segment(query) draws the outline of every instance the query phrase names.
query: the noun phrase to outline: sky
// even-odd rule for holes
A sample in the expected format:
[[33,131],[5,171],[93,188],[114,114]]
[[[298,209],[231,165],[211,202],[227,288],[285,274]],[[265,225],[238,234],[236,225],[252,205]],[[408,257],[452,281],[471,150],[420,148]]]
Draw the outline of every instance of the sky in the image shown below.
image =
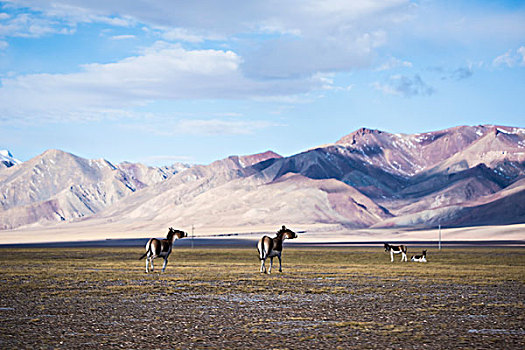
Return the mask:
[[174,0],[16,0],[0,2],[0,149],[8,149],[16,158],[25,161],[49,149],[60,149],[85,158],[104,158],[114,162],[129,161],[158,166],[176,163],[204,164],[233,155],[251,154],[271,150],[286,156],[320,145],[334,142],[361,127],[408,134],[442,129],[459,125],[493,124],[525,127],[525,1],[288,0],[221,1],[211,0],[178,1]]

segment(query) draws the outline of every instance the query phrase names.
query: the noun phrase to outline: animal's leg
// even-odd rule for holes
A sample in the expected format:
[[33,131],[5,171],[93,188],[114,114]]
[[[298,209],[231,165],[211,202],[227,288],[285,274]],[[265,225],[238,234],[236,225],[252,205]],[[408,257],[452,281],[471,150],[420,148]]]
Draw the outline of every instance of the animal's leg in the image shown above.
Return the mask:
[[279,263],[279,272],[282,272],[282,262],[281,257],[282,256],[278,255]]
[[264,259],[261,259],[261,264],[260,271],[261,273],[265,273],[266,272],[265,261]]
[[164,260],[163,269],[162,267],[162,272],[165,272],[165,268],[166,268],[168,261],[167,256]]
[[146,257],[146,273],[150,272],[149,271],[148,267],[149,261],[149,257]]
[[402,261],[408,262],[407,261],[407,257],[406,253],[403,252],[402,255]]
[[151,257],[150,260],[150,271],[153,272],[154,270],[154,257]]
[[268,272],[268,274],[271,274],[271,272],[273,264],[273,257],[270,257],[270,266]]
[[391,262],[394,262],[393,253],[392,249],[390,252],[391,258]]

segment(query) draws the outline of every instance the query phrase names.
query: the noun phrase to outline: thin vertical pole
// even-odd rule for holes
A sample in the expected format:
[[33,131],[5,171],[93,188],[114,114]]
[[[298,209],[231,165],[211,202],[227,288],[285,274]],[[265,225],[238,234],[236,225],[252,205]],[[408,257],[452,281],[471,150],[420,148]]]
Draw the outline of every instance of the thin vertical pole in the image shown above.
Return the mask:
[[192,223],[192,227],[191,242],[191,247],[193,250],[194,246],[194,240],[193,242],[194,234],[194,226]]
[[438,249],[441,250],[441,225],[439,225],[439,238]]

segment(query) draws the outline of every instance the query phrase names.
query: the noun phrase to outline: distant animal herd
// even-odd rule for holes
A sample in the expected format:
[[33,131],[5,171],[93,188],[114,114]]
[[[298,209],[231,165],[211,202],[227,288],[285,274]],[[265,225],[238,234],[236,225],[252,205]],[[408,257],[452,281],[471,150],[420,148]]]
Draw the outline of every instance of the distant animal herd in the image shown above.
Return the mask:
[[[277,257],[279,261],[279,272],[282,272],[282,257],[283,243],[285,239],[293,239],[298,237],[296,233],[283,225],[277,232],[275,237],[264,236],[257,242],[257,248],[259,260],[261,261],[260,272],[271,274],[273,263],[273,258]],[[154,272],[154,259],[160,257],[164,259],[162,270],[164,272],[168,262],[168,258],[172,251],[175,240],[187,237],[187,233],[181,230],[177,230],[170,227],[166,239],[160,239],[153,238],[149,239],[145,247],[146,252],[138,259],[146,258],[146,273]],[[388,243],[384,243],[384,247],[385,251],[390,253],[391,258],[391,262],[394,262],[394,254],[401,254],[401,261],[407,262],[407,246],[403,245],[392,245]],[[423,250],[421,255],[414,255],[410,258],[412,262],[427,262],[426,256],[427,250]],[[267,270],[265,263],[268,258],[270,259],[270,265]]]

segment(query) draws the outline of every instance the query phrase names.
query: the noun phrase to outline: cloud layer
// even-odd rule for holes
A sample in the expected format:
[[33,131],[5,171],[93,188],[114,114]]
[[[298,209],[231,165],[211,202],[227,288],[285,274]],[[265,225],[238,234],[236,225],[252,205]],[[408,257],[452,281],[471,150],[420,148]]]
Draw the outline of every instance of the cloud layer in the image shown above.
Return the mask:
[[145,50],[142,54],[109,64],[92,64],[84,65],[81,72],[70,74],[34,74],[2,79],[0,90],[0,115],[22,117],[30,112],[37,114],[40,118],[51,119],[55,116],[62,118],[80,118],[87,119],[99,116],[111,116],[118,117],[121,112],[135,106],[141,106],[157,100],[200,99],[235,99],[303,93],[323,86],[327,82],[319,77],[311,77],[273,81],[269,80],[259,81],[247,79],[240,68],[243,59],[232,51],[214,50],[187,50],[178,45],[158,41],[155,45]]
[[[73,35],[84,25],[96,25],[112,34],[101,36],[115,45],[132,45],[147,36],[149,44],[125,58],[120,57],[108,63],[83,64],[75,73],[53,74],[2,75],[0,89],[0,120],[43,120],[119,118],[136,116],[138,109],[158,101],[197,100],[202,99],[297,101],[300,95],[320,91],[349,91],[337,85],[336,73],[368,69],[379,75],[389,71],[390,76],[381,82],[368,83],[379,78],[372,77],[365,85],[387,94],[405,97],[430,96],[437,90],[422,77],[415,61],[400,50],[388,51],[395,45],[409,38],[429,46],[425,49],[431,53],[435,42],[440,49],[450,42],[457,46],[487,36],[522,36],[525,32],[522,13],[475,11],[465,16],[453,6],[440,6],[438,2],[419,3],[407,0],[322,1],[312,0],[293,0],[284,2],[275,0],[238,1],[104,0],[9,0],[0,7],[0,52],[10,50],[10,38],[38,38],[56,35]],[[509,51],[494,59],[493,66],[515,67],[525,65],[525,50],[523,46],[518,49]],[[455,62],[455,70],[448,67],[445,79],[452,83],[471,77],[474,71],[463,62]],[[344,82],[343,86],[353,86],[354,82]],[[214,130],[208,120],[207,128]]]
[[[8,2],[4,7],[8,9],[31,8],[21,14],[14,10],[12,15],[5,13],[0,30],[0,39],[19,36],[32,37],[73,33],[81,23],[99,23],[122,27],[143,26],[146,32],[155,33],[165,40],[180,42],[175,44],[160,41],[136,55],[111,63],[102,64],[94,63],[81,66],[78,72],[67,74],[33,74],[2,78],[0,90],[0,114],[5,118],[38,118],[42,120],[57,118],[82,119],[125,116],[138,106],[161,100],[198,99],[246,99],[287,98],[317,90],[330,88],[331,80],[324,78],[326,74],[366,67],[372,64],[376,49],[385,43],[387,28],[402,19],[410,3],[406,0],[348,2],[336,0],[324,1],[252,1],[248,2],[226,1],[121,1],[37,0],[33,1],[17,0]],[[110,41],[137,39],[134,34],[110,35]],[[8,42],[0,41],[0,49],[8,46]],[[206,45],[210,41],[216,41],[218,45]]]

